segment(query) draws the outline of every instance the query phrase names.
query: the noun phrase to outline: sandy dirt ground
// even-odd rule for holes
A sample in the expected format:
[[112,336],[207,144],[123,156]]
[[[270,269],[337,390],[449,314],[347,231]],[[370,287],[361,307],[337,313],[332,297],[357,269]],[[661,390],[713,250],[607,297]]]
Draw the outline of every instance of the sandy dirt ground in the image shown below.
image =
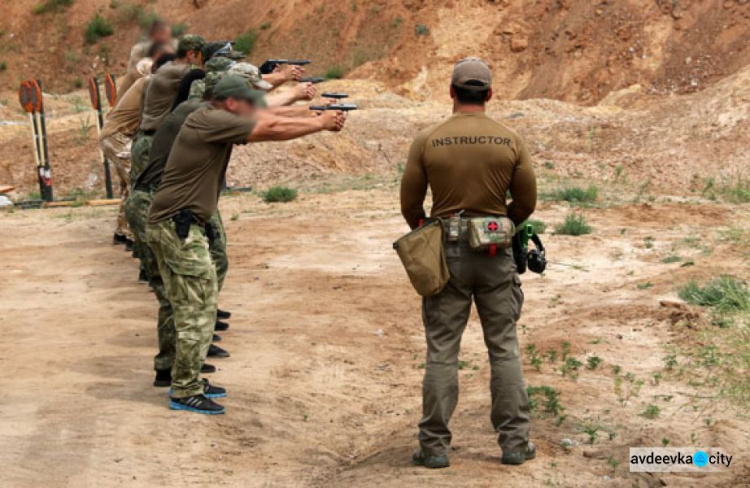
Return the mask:
[[[526,307],[519,326],[522,349],[559,350],[565,340],[582,363],[595,354],[604,361],[595,371],[581,367],[577,381],[561,375],[559,363],[546,363],[537,371],[523,355],[528,385],[555,387],[566,416],[561,423],[537,413],[531,433],[539,448],[539,458],[520,467],[502,467],[489,420],[489,371],[478,318],[473,314],[462,345],[461,398],[454,420],[453,467],[435,472],[411,466],[409,457],[416,443],[424,346],[418,298],[409,285],[390,243],[406,229],[398,211],[395,182],[384,178],[359,191],[304,192],[296,203],[266,205],[254,194],[223,198],[222,205],[229,237],[230,274],[219,303],[234,314],[222,345],[232,352],[231,358],[211,361],[220,368],[210,379],[228,388],[227,415],[210,417],[168,410],[166,390],[152,388],[156,303],[146,286],[137,284],[136,262],[112,242],[113,208],[82,208],[1,212],[0,271],[2,399],[0,403],[0,487],[223,486],[515,486],[743,486],[749,481],[747,412],[709,390],[694,387],[665,371],[663,359],[669,347],[681,347],[712,327],[702,319],[703,311],[678,303],[676,288],[691,278],[704,279],[721,272],[748,277],[746,248],[728,244],[721,236],[732,228],[746,233],[750,207],[658,197],[652,203],[626,203],[583,210],[596,231],[585,237],[545,236],[552,264],[544,276],[524,276]],[[626,472],[628,446],[659,446],[666,437],[672,446],[711,445],[737,454],[736,462],[727,473],[695,475],[636,475]],[[640,391],[618,402],[612,366],[643,381]],[[552,226],[565,218],[566,205],[544,202],[536,216]],[[676,252],[695,266],[661,262]],[[658,419],[640,416],[648,404],[659,405]],[[591,445],[585,428],[597,424],[598,436]]]

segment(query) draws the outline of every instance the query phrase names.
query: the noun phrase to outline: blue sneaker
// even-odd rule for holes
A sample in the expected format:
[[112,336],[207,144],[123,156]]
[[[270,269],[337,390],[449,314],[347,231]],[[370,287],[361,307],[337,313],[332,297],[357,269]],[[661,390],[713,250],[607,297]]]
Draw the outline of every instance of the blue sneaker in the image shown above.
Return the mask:
[[[216,398],[223,398],[227,396],[226,389],[214,385],[210,385],[207,379],[203,379],[204,385],[204,389],[203,396],[213,399]],[[169,394],[171,398],[173,391],[170,387]]]
[[190,397],[176,399],[171,397],[169,405],[170,409],[187,411],[210,415],[225,414],[225,408],[203,395],[195,395]]

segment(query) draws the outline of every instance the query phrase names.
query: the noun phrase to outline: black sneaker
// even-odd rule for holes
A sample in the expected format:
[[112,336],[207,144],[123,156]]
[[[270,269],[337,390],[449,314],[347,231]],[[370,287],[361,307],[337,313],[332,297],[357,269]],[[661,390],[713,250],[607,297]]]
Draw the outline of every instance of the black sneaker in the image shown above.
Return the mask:
[[217,311],[217,318],[220,319],[227,320],[231,318],[231,312],[219,309]]
[[230,356],[229,352],[213,344],[210,344],[207,356],[210,357],[225,358]]
[[144,268],[141,268],[139,274],[138,280],[140,284],[148,284],[149,280],[146,272]]
[[[207,379],[203,379],[204,385],[204,391],[203,395],[208,398],[222,398],[227,396],[225,388],[210,385]],[[172,393],[172,389],[170,387],[169,393],[171,398]]]
[[222,340],[221,336],[217,335],[218,334],[213,334],[212,341],[213,342],[221,342]]
[[118,234],[114,234],[113,239],[113,244],[117,245],[124,244],[128,241],[127,237],[123,235]]
[[157,387],[167,387],[171,386],[172,377],[171,374],[171,370],[156,370],[156,376],[152,386]]
[[202,394],[184,398],[177,399],[173,398],[170,398],[169,408],[175,410],[181,410],[204,414],[213,415],[224,414],[226,408],[216,403],[211,399]]
[[501,463],[508,465],[520,465],[527,461],[534,459],[536,456],[536,446],[531,442],[528,443],[525,449],[503,452]]
[[201,373],[206,374],[215,373],[216,371],[216,367],[210,364],[208,364],[204,363],[201,369]]
[[215,329],[214,330],[218,332],[227,331],[229,328],[229,324],[225,322],[218,320],[217,320],[215,325]]
[[434,455],[426,455],[421,449],[417,449],[412,456],[412,462],[416,465],[423,466],[432,469],[440,469],[450,467],[450,462],[448,457],[446,454]]

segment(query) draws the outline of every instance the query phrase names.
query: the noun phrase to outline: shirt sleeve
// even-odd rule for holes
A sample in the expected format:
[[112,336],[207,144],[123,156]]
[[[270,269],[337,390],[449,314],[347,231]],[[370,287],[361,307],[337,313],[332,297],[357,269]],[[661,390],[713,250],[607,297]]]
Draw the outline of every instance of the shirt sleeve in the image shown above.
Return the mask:
[[246,144],[252,131],[256,124],[257,120],[239,116],[224,110],[208,110],[209,118],[203,132],[203,138],[206,143]]
[[423,220],[426,216],[424,209],[424,201],[428,186],[428,181],[423,162],[425,134],[419,134],[414,140],[410,148],[408,158],[402,179],[400,192],[401,208],[402,214],[409,226],[413,229],[418,228],[420,220]]
[[537,185],[531,157],[524,141],[519,136],[518,143],[519,148],[518,157],[518,162],[515,168],[510,185],[510,192],[512,197],[512,201],[508,207],[508,217],[517,225],[522,223],[531,216],[535,209],[537,200]]

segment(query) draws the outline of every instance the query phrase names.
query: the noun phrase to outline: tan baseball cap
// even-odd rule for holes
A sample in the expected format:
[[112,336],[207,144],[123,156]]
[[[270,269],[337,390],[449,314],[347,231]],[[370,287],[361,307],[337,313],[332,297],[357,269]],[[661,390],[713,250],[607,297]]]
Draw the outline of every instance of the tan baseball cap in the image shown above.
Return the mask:
[[470,57],[458,61],[455,65],[452,76],[452,84],[460,88],[490,88],[492,84],[492,73],[488,64],[484,61],[478,58]]

